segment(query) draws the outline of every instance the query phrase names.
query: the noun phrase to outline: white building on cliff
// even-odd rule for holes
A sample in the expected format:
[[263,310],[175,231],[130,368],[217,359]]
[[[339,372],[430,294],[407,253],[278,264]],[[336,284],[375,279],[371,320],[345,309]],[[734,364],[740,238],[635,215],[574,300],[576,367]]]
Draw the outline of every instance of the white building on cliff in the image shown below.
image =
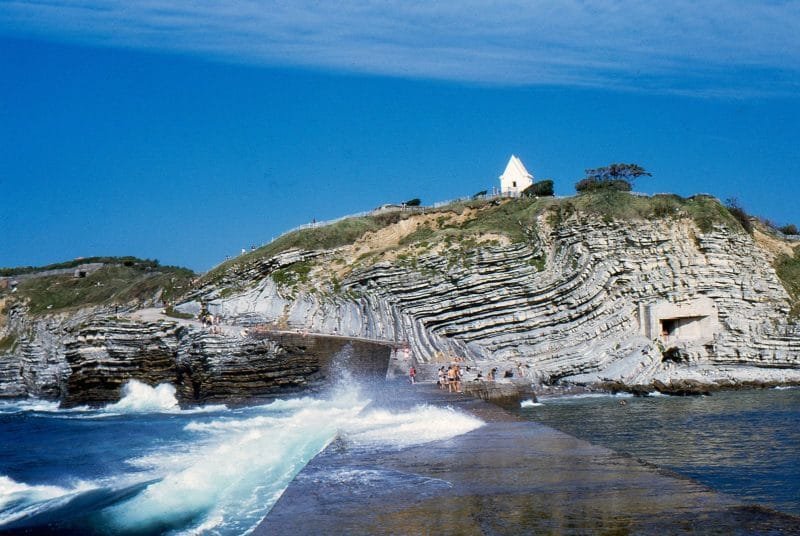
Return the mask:
[[504,172],[499,178],[501,183],[501,195],[514,196],[518,196],[527,188],[533,184],[534,177],[525,167],[521,160],[516,155],[511,155]]

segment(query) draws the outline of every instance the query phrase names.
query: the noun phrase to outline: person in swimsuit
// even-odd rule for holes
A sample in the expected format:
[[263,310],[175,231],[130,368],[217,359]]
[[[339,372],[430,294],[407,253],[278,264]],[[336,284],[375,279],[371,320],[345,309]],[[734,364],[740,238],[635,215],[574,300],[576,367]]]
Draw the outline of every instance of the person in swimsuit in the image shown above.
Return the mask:
[[457,385],[457,379],[455,367],[454,365],[450,365],[449,370],[448,368],[447,374],[448,392],[452,392],[456,389]]

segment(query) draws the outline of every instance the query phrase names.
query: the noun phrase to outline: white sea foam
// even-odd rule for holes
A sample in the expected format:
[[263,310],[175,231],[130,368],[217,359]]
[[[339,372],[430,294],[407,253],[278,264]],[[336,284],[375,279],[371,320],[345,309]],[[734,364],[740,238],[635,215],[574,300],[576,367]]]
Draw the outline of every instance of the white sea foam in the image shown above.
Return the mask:
[[81,482],[70,488],[50,485],[30,485],[18,482],[4,475],[0,475],[0,526],[25,517],[38,510],[43,502],[52,502],[61,499],[66,500],[79,493],[97,487],[90,483]]
[[160,468],[165,476],[130,501],[111,508],[105,513],[110,524],[119,531],[149,530],[165,522],[190,520],[203,513],[201,524],[204,530],[209,530],[215,519],[230,533],[244,533],[263,518],[266,501],[276,500],[297,472],[335,437],[340,426],[359,413],[368,401],[355,401],[352,396],[334,400],[308,399],[294,411],[282,416],[258,416],[241,419],[220,419],[205,423],[196,422],[188,424],[186,430],[210,435],[211,439],[201,443],[187,453],[163,457],[155,454],[135,463],[163,464]]
[[116,413],[136,413],[168,411],[178,408],[178,402],[175,396],[176,391],[175,387],[168,383],[159,384],[154,388],[142,382],[135,380],[130,380],[123,386],[122,397],[119,402],[107,405],[104,411]]
[[181,409],[175,396],[176,390],[174,386],[168,383],[163,383],[153,387],[137,380],[129,380],[123,387],[121,399],[117,402],[105,406],[100,414],[94,416],[98,417],[134,413],[201,413],[223,411],[228,408],[224,405],[212,405],[186,409]]
[[280,417],[266,416],[259,416],[246,419],[227,418],[206,422],[191,422],[184,427],[185,431],[200,432],[230,432],[247,430],[257,427],[264,427],[275,426],[281,423],[282,419]]
[[32,412],[49,413],[59,411],[59,403],[55,401],[49,401],[32,398],[30,399],[25,399],[4,401],[0,401],[0,413],[11,413]]
[[223,407],[204,408],[200,411],[219,411],[219,415],[194,415],[178,408],[174,387],[168,384],[152,387],[134,380],[125,385],[121,401],[100,409],[58,410],[56,403],[27,402],[26,408],[51,411],[52,418],[89,419],[124,415],[133,420],[146,419],[150,413],[175,415],[184,435],[180,442],[166,441],[162,446],[133,452],[127,462],[135,471],[111,476],[109,480],[77,485],[43,486],[28,485],[0,476],[0,524],[65,505],[85,490],[154,481],[130,499],[102,509],[97,520],[110,530],[120,534],[159,531],[166,527],[181,527],[188,534],[241,534],[249,532],[260,522],[294,477],[312,458],[339,436],[351,448],[396,448],[449,438],[472,430],[482,425],[480,420],[451,409],[421,405],[402,411],[368,408],[370,402],[355,385],[345,379],[343,384],[325,397],[278,400],[267,405],[229,410]]
[[520,402],[520,407],[523,408],[527,408],[534,407],[543,406],[544,404],[537,402],[532,401],[534,400],[528,399]]
[[345,423],[341,430],[344,439],[357,445],[376,445],[396,447],[403,447],[446,439],[469,432],[481,426],[483,422],[472,416],[456,411],[451,408],[443,408],[426,405],[421,405],[407,411],[394,412],[382,409],[370,410]]
[[196,420],[186,425],[183,430],[197,434],[199,440],[190,442],[191,448],[184,452],[155,452],[131,462],[164,477],[130,500],[105,510],[104,517],[117,532],[148,531],[166,522],[179,524],[192,519],[187,535],[212,531],[229,534],[246,533],[257,525],[296,474],[317,454],[338,436],[356,447],[377,445],[399,447],[452,437],[482,426],[482,421],[451,409],[423,405],[404,411],[392,412],[380,409],[364,409],[369,403],[351,385],[349,390],[340,390],[329,398],[306,398],[277,402],[249,410],[240,417],[233,412],[212,420]]
[[548,398],[548,402],[557,402],[583,399],[600,398],[634,398],[633,394],[625,392],[613,393],[586,393],[566,395]]

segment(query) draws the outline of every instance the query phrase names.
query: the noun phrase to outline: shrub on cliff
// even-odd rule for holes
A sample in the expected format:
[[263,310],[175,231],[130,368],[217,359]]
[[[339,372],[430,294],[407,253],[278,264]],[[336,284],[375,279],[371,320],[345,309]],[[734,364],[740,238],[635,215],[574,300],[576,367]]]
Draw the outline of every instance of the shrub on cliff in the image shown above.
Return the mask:
[[792,224],[788,224],[779,228],[779,231],[785,235],[796,235],[800,234],[796,225]]
[[535,183],[531,185],[522,192],[522,196],[535,197],[546,197],[554,195],[553,180],[546,179]]
[[15,348],[17,343],[17,338],[15,334],[10,334],[5,337],[0,338],[0,353],[8,352],[12,352]]
[[642,167],[636,164],[614,163],[604,167],[589,169],[585,169],[586,177],[576,184],[576,192],[582,193],[605,189],[621,191],[630,191],[635,180],[643,176],[653,176]]
[[606,190],[609,191],[620,191],[627,192],[631,191],[632,186],[628,181],[620,179],[612,180],[600,180],[593,178],[585,178],[578,182],[575,186],[577,193],[587,193]]
[[753,227],[750,215],[745,211],[736,198],[730,198],[726,201],[725,205],[728,211],[740,224],[745,231],[749,234],[753,234]]

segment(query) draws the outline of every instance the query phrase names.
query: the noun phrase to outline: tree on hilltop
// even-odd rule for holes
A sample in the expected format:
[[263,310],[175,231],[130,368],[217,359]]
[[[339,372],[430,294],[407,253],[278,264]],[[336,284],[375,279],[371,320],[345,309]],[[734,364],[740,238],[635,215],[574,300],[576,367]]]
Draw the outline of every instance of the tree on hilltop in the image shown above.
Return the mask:
[[576,191],[581,193],[604,189],[623,191],[631,191],[633,183],[637,178],[644,176],[653,176],[642,167],[636,164],[613,163],[608,166],[585,170],[586,177],[576,184]]

